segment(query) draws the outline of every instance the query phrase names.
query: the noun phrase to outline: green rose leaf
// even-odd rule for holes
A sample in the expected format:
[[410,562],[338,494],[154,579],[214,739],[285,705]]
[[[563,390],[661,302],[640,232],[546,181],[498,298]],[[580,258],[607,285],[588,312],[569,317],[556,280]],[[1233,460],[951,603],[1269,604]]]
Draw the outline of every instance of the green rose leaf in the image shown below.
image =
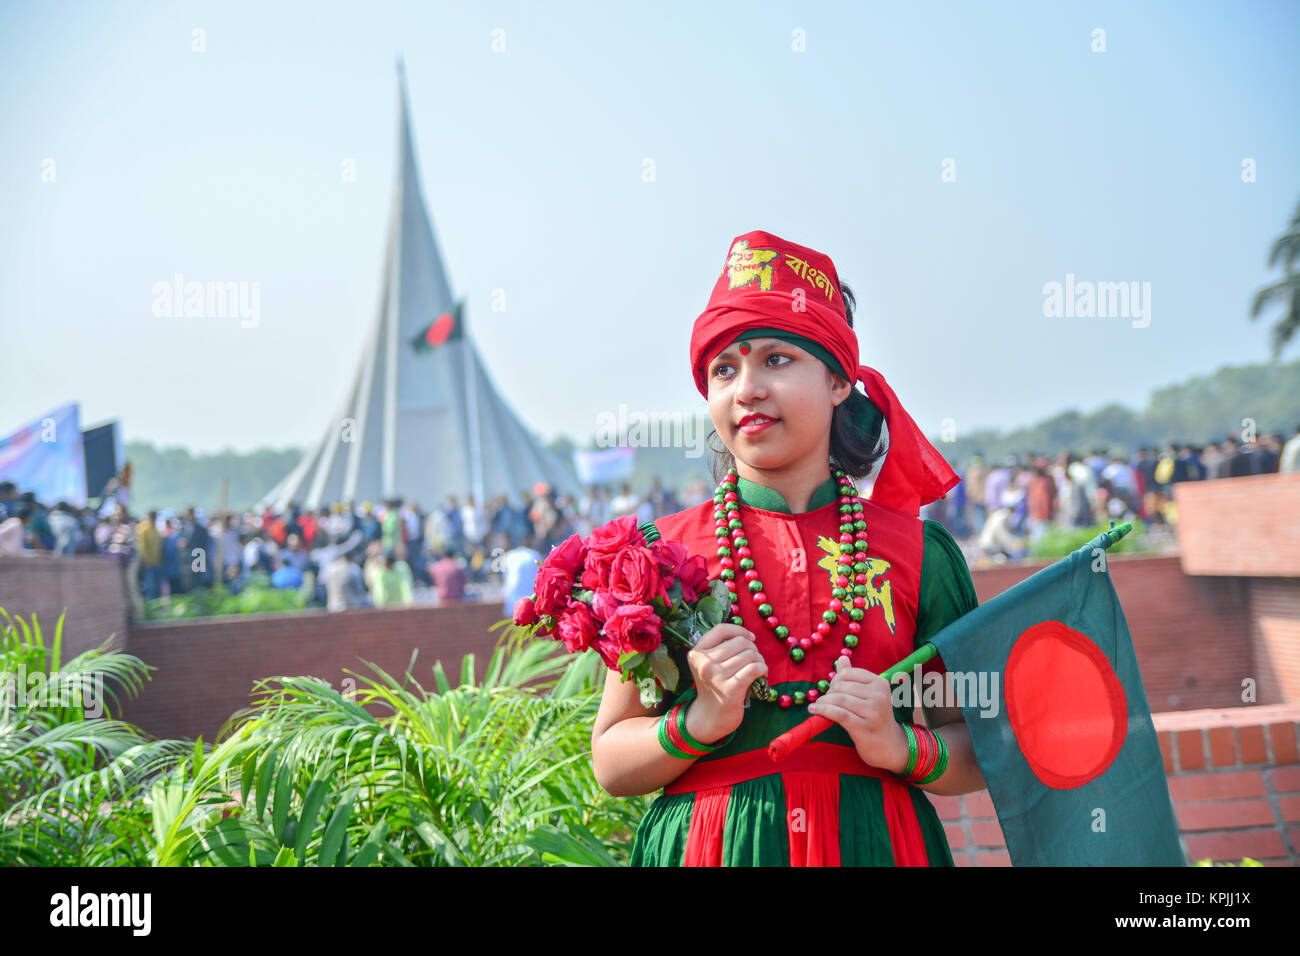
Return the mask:
[[679,677],[679,672],[675,662],[671,659],[667,647],[662,644],[650,655],[650,665],[654,675],[665,688],[676,688]]
[[711,582],[708,594],[724,608],[730,605],[731,602],[730,593],[724,581],[718,579]]
[[711,595],[701,598],[697,606],[696,612],[707,625],[706,630],[721,623],[724,617],[723,605]]
[[638,671],[645,661],[646,655],[637,652],[625,651],[619,657],[617,662],[621,672],[621,681],[626,682],[630,677],[635,678],[639,677]]

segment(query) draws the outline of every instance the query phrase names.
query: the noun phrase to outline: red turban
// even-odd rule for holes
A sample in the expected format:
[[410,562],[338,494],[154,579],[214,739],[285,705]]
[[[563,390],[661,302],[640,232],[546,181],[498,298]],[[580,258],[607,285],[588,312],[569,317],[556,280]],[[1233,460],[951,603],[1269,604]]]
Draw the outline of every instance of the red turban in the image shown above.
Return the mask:
[[830,257],[759,230],[735,237],[706,309],[694,323],[690,345],[692,370],[698,390],[707,398],[707,365],[742,332],[750,329],[777,328],[798,334],[824,346],[844,370],[856,370],[855,381],[863,382],[867,397],[882,412],[889,436],[888,453],[873,486],[870,501],[916,516],[921,506],[942,497],[961,479],[928,441],[879,372],[858,362],[859,348],[856,334],[848,324],[837,273]]

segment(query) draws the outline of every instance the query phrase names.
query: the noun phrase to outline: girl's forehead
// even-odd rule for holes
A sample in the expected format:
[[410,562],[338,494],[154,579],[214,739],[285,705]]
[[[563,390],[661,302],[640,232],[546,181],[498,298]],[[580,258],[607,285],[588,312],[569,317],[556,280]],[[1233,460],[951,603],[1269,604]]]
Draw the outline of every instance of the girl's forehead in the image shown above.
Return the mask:
[[803,351],[797,344],[786,340],[773,337],[752,337],[742,334],[730,344],[722,349],[714,356],[714,360],[728,352],[746,354],[751,351],[762,350],[776,346]]

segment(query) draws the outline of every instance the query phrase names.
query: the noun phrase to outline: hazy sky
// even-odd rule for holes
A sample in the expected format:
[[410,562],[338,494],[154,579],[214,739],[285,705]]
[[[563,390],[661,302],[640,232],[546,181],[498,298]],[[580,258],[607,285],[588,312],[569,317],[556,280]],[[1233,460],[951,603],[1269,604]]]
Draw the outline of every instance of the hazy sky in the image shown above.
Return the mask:
[[[4,3],[0,20],[0,434],[78,400],[84,425],[119,418],[126,437],[201,451],[309,444],[318,438],[352,378],[376,305],[397,150],[396,54],[404,54],[422,184],[455,293],[468,297],[467,323],[499,390],[535,432],[589,438],[602,411],[705,412],[688,369],[688,336],[735,235],[759,228],[828,253],[858,295],[862,360],[883,372],[922,428],[1013,427],[1071,407],[1087,411],[1113,400],[1140,407],[1153,388],[1222,366],[1267,359],[1268,323],[1247,320],[1252,292],[1272,278],[1265,256],[1300,198],[1300,3],[911,4],[711,2],[594,3]],[[260,321],[154,317],[152,287],[179,272],[188,279],[260,282]],[[1150,282],[1149,320],[1044,316],[1045,283]],[[505,290],[506,311],[490,311],[492,290]],[[1242,182],[1242,160],[1253,160],[1256,182]]]

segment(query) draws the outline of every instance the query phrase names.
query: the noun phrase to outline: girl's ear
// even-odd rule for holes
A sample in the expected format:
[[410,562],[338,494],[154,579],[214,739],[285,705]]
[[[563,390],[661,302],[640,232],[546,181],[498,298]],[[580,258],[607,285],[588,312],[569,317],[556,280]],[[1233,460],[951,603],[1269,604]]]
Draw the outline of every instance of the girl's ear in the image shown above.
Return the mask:
[[832,373],[832,395],[835,405],[839,405],[848,399],[853,389],[853,383],[851,383],[845,378],[837,373]]

